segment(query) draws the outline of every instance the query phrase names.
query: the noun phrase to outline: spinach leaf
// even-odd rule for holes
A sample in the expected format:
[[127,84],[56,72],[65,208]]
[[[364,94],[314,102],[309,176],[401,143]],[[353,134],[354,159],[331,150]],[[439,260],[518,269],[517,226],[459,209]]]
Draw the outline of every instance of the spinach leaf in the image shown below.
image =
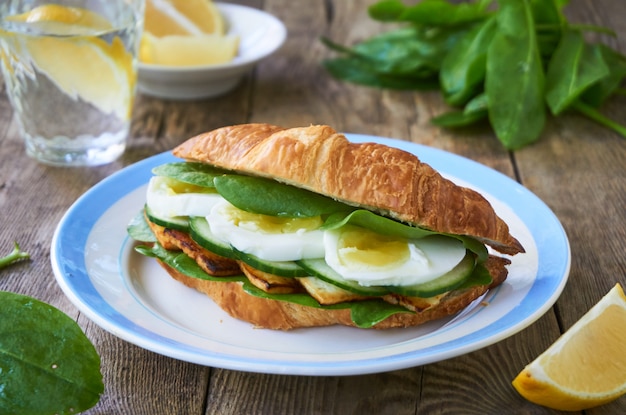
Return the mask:
[[472,22],[483,19],[490,14],[486,9],[490,1],[472,2],[466,2],[454,4],[444,0],[424,0],[412,6],[404,6],[401,1],[387,0],[372,5],[368,10],[371,17],[379,21],[408,22],[416,25],[429,26],[452,26]]
[[368,210],[359,209],[351,212],[341,212],[330,215],[325,221],[323,225],[320,229],[327,230],[335,229],[343,226],[349,223],[350,224],[369,229],[382,235],[396,236],[409,239],[419,239],[427,236],[439,234],[439,233],[416,227],[409,226],[385,217],[380,216]]
[[486,70],[486,58],[488,48],[497,28],[495,17],[491,18],[476,26],[463,36],[448,53],[442,63],[440,75],[441,88],[447,103],[454,106],[463,105],[483,88]]
[[340,47],[336,49],[368,61],[378,73],[395,75],[430,76],[437,73],[446,54],[455,43],[457,39],[465,33],[465,28],[448,28],[425,29],[411,26],[387,32],[360,43],[351,49]]
[[[409,7],[400,0],[381,0],[368,8],[371,18],[384,22],[405,23],[408,27],[379,35],[348,48],[323,39],[326,45],[343,55],[339,58],[324,61],[324,65],[330,74],[338,79],[372,87],[406,90],[427,90],[439,87],[448,105],[457,106],[483,99],[480,95],[484,90],[489,104],[481,109],[467,105],[463,111],[452,111],[431,119],[434,124],[444,127],[462,127],[487,119],[490,123],[497,137],[507,149],[516,150],[537,140],[545,124],[548,107],[545,94],[546,82],[545,69],[553,58],[562,39],[568,31],[591,31],[614,35],[610,29],[591,25],[573,24],[567,21],[564,9],[570,0],[498,0],[498,7],[492,7],[493,0],[457,2],[450,0],[424,0]],[[604,45],[584,46],[602,57],[609,70],[608,74],[584,88],[578,95],[555,92],[549,99],[559,112],[572,105],[582,114],[624,136],[626,128],[608,119],[594,109],[619,90],[619,85],[626,75],[626,57]],[[551,84],[552,76],[547,85],[552,90],[563,88]],[[407,34],[412,32],[416,35],[412,38]],[[495,29],[491,26],[495,20]]]
[[465,127],[487,119],[488,115],[488,104],[486,95],[484,92],[477,95],[468,102],[462,111],[452,111],[430,119],[433,124],[448,128],[452,128]]
[[370,17],[376,20],[384,22],[398,22],[400,18],[405,11],[406,7],[401,0],[383,0],[372,5],[368,8],[368,12]]
[[553,114],[558,116],[565,110],[590,86],[609,75],[609,69],[605,63],[600,49],[586,43],[581,33],[577,31],[568,30],[564,34],[549,64],[547,72],[547,81],[546,100]]
[[242,273],[242,276],[215,277],[205,273],[199,265],[191,258],[181,251],[170,251],[165,249],[157,242],[150,246],[142,245],[135,246],[136,251],[141,254],[152,258],[156,258],[160,260],[177,271],[191,277],[205,280],[225,282],[240,281],[246,280]]
[[304,189],[280,183],[274,180],[257,177],[233,175],[223,175],[215,178],[214,182],[217,189],[222,197],[238,208],[246,211],[273,216],[292,217],[313,217],[353,209],[346,205],[330,198]]
[[589,86],[582,94],[581,99],[586,103],[597,108],[604,103],[604,101],[617,91],[621,83],[626,76],[626,58],[625,56],[602,44],[595,45],[599,50],[605,63],[609,70],[608,74],[597,82]]
[[214,187],[213,180],[216,177],[227,173],[227,171],[204,163],[194,162],[179,162],[175,163],[168,163],[155,167],[152,171],[153,175],[169,177],[187,183],[199,186],[212,188]]
[[563,4],[559,4],[559,0],[531,0],[531,7],[535,24],[540,52],[542,57],[548,59],[552,55],[558,44],[561,36],[562,31],[566,28],[566,20],[563,11]]
[[528,0],[499,0],[500,9],[497,16],[498,30],[488,49],[485,87],[489,104],[489,119],[496,134],[506,148],[515,150],[537,140],[542,132],[546,120],[544,97],[545,77],[535,34],[532,12]]
[[469,126],[488,118],[487,110],[479,112],[451,111],[442,114],[431,119],[430,122],[438,126],[448,128],[457,128]]
[[378,73],[374,64],[352,57],[346,58],[339,58],[327,60],[323,63],[326,70],[336,78],[353,83],[371,87],[383,88],[397,90],[433,90],[439,87],[438,79],[435,75],[423,76],[403,76],[382,74]]
[[154,234],[145,220],[144,211],[140,210],[131,220],[127,226],[127,232],[131,238],[137,241],[144,242],[156,242],[156,238]]
[[0,377],[0,414],[74,414],[91,408],[98,402],[104,389],[100,367],[100,358],[95,349],[75,321],[56,308],[30,297],[8,292],[0,292]]

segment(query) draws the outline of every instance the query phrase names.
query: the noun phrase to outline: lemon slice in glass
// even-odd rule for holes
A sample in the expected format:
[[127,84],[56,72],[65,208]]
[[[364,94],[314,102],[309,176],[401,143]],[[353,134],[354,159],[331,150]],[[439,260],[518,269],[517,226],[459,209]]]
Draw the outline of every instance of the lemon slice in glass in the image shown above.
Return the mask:
[[54,36],[37,35],[12,36],[11,40],[15,46],[14,50],[21,51],[21,55],[28,56],[37,70],[43,73],[50,79],[66,94],[74,99],[78,97],[92,104],[103,112],[110,114],[115,113],[118,118],[126,120],[130,117],[136,76],[133,66],[133,57],[126,49],[120,38],[116,36],[110,44],[97,36],[112,30],[113,26],[106,18],[88,10],[52,4],[38,7],[26,13],[10,16],[10,20],[26,24],[33,28]]

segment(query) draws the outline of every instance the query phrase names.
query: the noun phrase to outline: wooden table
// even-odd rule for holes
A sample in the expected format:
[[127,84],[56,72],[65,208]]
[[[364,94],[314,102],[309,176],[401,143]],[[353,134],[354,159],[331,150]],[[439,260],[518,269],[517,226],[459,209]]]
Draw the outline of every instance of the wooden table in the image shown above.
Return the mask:
[[[514,376],[598,301],[617,281],[626,286],[626,139],[575,114],[549,120],[540,142],[513,153],[506,151],[487,128],[454,133],[430,125],[429,118],[447,110],[439,93],[384,91],[338,82],[330,77],[319,63],[331,53],[318,41],[323,34],[348,45],[386,29],[366,16],[369,0],[296,2],[287,0],[249,0],[237,2],[264,9],[279,17],[288,26],[289,36],[284,48],[256,68],[236,90],[224,97],[190,102],[167,101],[140,95],[136,101],[130,146],[120,161],[97,168],[55,168],[38,164],[25,155],[5,92],[0,97],[0,252],[8,252],[16,239],[33,259],[0,271],[0,289],[33,296],[75,317],[101,355],[106,391],[90,414],[314,414],[382,413],[397,414],[492,414],[509,413],[540,414],[555,412],[524,401],[510,385]],[[208,367],[180,361],[142,349],[107,332],[84,317],[62,293],[55,280],[50,263],[50,241],[61,216],[80,195],[106,177],[135,162],[170,149],[192,135],[226,125],[248,122],[267,122],[287,126],[301,126],[316,123],[328,124],[340,131],[385,136],[433,146],[478,161],[517,180],[547,203],[561,221],[571,242],[572,264],[568,284],[554,307],[528,328],[487,348],[445,361],[386,373],[340,377],[314,377],[248,373]],[[620,35],[606,43],[626,53],[626,3],[618,0],[574,0],[567,10],[570,20],[611,27]],[[626,97],[613,98],[602,111],[614,119],[626,125]],[[590,414],[626,413],[626,396],[608,405],[586,412]]]

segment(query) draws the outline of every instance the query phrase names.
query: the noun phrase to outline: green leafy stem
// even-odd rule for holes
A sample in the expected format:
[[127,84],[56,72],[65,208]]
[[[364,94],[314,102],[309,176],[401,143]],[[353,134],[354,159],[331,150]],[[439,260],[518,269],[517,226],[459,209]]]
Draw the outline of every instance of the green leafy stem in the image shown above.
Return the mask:
[[22,251],[18,243],[14,241],[14,247],[13,251],[9,254],[5,256],[0,258],[0,269],[8,266],[16,262],[21,260],[30,259],[30,255],[26,252]]

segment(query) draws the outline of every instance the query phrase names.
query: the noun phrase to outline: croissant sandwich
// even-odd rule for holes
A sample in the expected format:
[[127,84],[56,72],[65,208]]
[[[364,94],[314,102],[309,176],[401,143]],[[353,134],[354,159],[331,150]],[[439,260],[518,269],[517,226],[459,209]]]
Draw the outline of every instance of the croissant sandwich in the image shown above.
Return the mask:
[[129,228],[130,235],[143,242],[135,250],[156,259],[173,278],[209,296],[232,317],[252,323],[255,327],[285,330],[306,327],[336,325],[381,329],[412,326],[455,314],[507,278],[508,257],[525,251],[486,199],[473,190],[456,185],[408,152],[376,143],[353,143],[326,125],[287,129],[266,124],[248,124],[225,127],[192,138],[172,150],[181,161],[156,167],[148,186],[145,208]]

